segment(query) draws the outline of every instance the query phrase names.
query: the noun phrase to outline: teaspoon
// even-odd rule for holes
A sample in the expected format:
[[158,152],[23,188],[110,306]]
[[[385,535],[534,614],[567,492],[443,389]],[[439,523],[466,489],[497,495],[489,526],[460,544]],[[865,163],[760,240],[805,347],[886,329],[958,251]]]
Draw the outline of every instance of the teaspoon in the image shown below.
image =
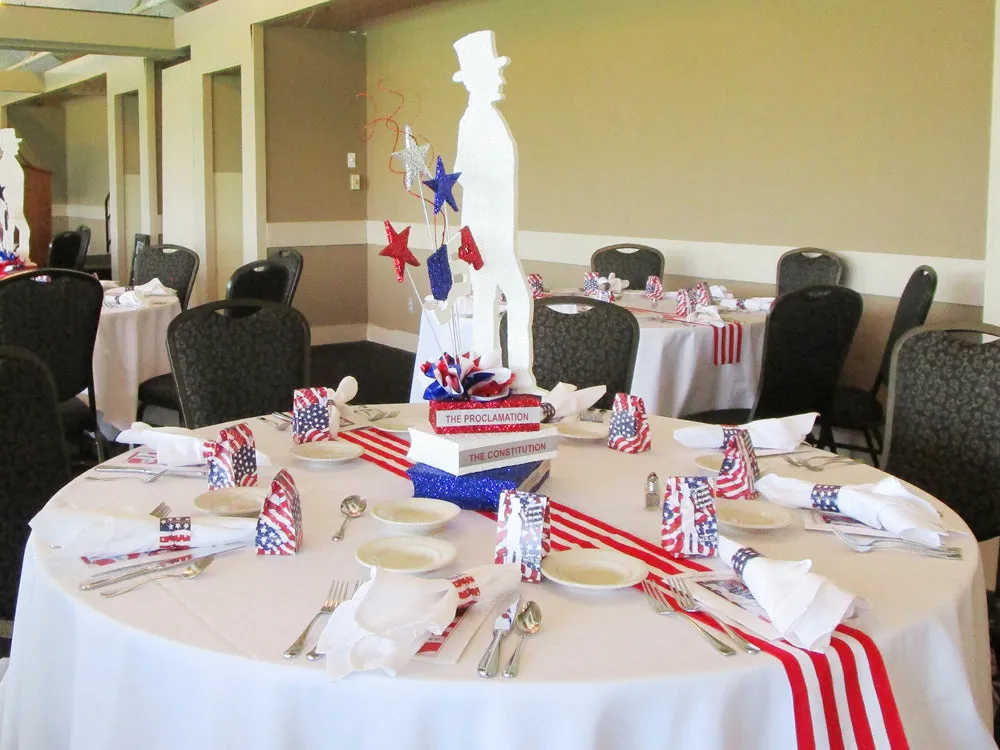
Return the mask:
[[340,506],[341,511],[345,517],[343,522],[338,530],[330,539],[334,541],[339,541],[343,539],[347,524],[349,520],[360,517],[365,511],[367,507],[366,501],[359,496],[352,495],[345,498],[342,502]]

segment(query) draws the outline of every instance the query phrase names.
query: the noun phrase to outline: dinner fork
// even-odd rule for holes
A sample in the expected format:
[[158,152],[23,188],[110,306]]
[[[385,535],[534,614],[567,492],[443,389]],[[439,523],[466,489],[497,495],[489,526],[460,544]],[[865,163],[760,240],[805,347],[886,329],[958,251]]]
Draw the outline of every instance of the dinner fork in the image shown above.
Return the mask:
[[726,656],[732,656],[737,653],[734,649],[714,636],[699,623],[685,612],[676,609],[669,603],[661,589],[651,584],[648,579],[641,583],[642,589],[654,611],[658,614],[680,614],[684,620],[691,624],[718,652]]
[[346,599],[349,586],[346,580],[335,579],[332,583],[322,606],[309,622],[297,639],[283,653],[284,658],[294,658],[301,654],[310,631],[312,627],[320,617],[331,613]]
[[722,617],[706,611],[702,606],[691,594],[687,582],[682,578],[664,578],[664,582],[673,593],[678,604],[685,612],[702,612],[712,617],[722,628],[730,639],[747,654],[759,654],[761,649],[745,639],[728,625]]
[[148,515],[161,519],[169,517],[172,512],[172,510],[166,502],[160,502]]
[[962,559],[962,549],[956,546],[929,547],[902,539],[880,537],[864,541],[853,538],[831,524],[829,527],[834,534],[849,547],[858,553],[867,553],[879,548],[901,549],[925,556],[940,559],[953,559],[958,560]]
[[[318,653],[315,646],[306,655],[307,660],[312,661],[324,658],[325,653]],[[339,602],[334,608],[344,601],[353,597],[362,584],[361,579],[354,582],[353,590],[350,593],[350,595],[345,597],[343,601]]]

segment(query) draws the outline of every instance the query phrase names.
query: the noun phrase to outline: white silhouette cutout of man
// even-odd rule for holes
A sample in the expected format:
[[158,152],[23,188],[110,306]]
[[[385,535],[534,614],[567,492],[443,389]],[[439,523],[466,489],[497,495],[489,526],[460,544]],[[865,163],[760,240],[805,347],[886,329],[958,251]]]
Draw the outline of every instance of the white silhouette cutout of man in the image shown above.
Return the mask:
[[469,34],[453,44],[461,67],[452,80],[464,84],[469,94],[468,105],[459,123],[455,171],[461,173],[462,199],[462,222],[470,228],[483,257],[484,265],[480,271],[470,270],[473,298],[473,349],[479,355],[499,348],[497,289],[501,290],[507,298],[507,331],[508,367],[515,375],[514,385],[519,392],[531,392],[536,389],[532,368],[532,332],[533,301],[516,251],[517,229],[517,166],[516,145],[507,124],[494,103],[503,99],[501,90],[504,80],[500,71],[509,61],[507,57],[496,57],[493,31],[484,30]]
[[13,128],[2,128],[0,132],[0,187],[3,187],[3,195],[10,224],[4,227],[2,243],[4,251],[10,253],[14,252],[14,229],[18,230],[18,255],[27,260],[29,255],[30,241],[30,230],[23,212],[24,192],[24,177],[23,170],[16,157],[18,153],[20,140],[16,135]]

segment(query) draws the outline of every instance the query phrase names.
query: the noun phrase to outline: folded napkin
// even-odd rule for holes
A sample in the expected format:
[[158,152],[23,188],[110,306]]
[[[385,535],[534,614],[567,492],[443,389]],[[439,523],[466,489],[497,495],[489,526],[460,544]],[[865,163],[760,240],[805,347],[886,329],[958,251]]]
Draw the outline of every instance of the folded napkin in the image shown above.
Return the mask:
[[138,308],[143,308],[151,306],[150,298],[158,295],[150,295],[144,292],[133,289],[111,297],[116,305],[121,307]]
[[609,289],[616,296],[620,296],[623,290],[629,287],[631,281],[619,279],[612,271],[607,277],[599,277],[597,282],[598,290],[605,289]]
[[[763,449],[789,452],[798,448],[812,429],[818,414],[813,412],[788,417],[757,420],[741,426],[749,431],[754,449],[759,451]],[[675,430],[674,437],[676,441],[688,447],[720,449],[724,448],[725,436],[723,426],[709,425],[699,425]]]
[[[607,387],[602,385],[579,389],[575,385],[559,382],[550,392],[542,394],[543,411],[547,417],[547,421],[568,417],[574,417],[588,409],[606,394]],[[552,414],[548,415],[544,403],[552,406]]]
[[734,295],[728,289],[728,288],[722,285],[710,285],[710,294],[713,300],[724,300],[732,298]]
[[742,310],[749,312],[764,312],[768,311],[773,303],[775,298],[771,297],[753,297],[751,298],[728,298],[719,300],[718,305],[721,310],[730,311]]
[[452,579],[425,579],[373,568],[372,580],[358,589],[353,598],[337,607],[320,636],[316,650],[326,654],[327,673],[332,678],[341,678],[352,672],[379,669],[393,676],[414,656],[430,635],[440,635],[453,621],[458,610],[477,601],[488,606],[502,596],[515,590],[521,578],[519,565],[488,565],[478,567]]
[[352,417],[354,413],[354,408],[348,404],[358,394],[358,381],[352,376],[346,376],[341,380],[336,389],[329,396],[329,403],[333,405],[338,411],[341,417],[348,418]]
[[148,297],[153,296],[176,296],[177,292],[173,289],[162,284],[158,278],[155,278],[143,284],[134,286],[133,290],[141,293]]
[[812,651],[823,652],[829,645],[832,633],[841,622],[852,617],[857,606],[865,606],[864,600],[841,589],[827,579],[811,572],[811,560],[794,561],[772,560],[719,534],[718,551],[720,557],[733,568],[782,637],[792,645]]
[[704,305],[700,304],[695,307],[694,312],[685,316],[686,320],[691,322],[706,323],[716,326],[721,327],[725,325],[726,321],[722,319],[717,306],[713,305]]
[[89,503],[85,507],[68,500],[61,503],[50,503],[29,522],[32,530],[45,544],[60,548],[53,555],[61,557],[108,557],[164,549],[177,549],[238,544],[252,545],[257,522],[255,518],[235,518],[210,516],[158,518],[118,502],[114,506],[96,507]]
[[950,532],[940,523],[940,514],[930,503],[907,490],[897,478],[889,477],[875,484],[850,485],[843,486],[815,484],[802,480],[769,474],[758,481],[757,488],[771,503],[792,508],[810,508],[847,515],[870,527],[887,531],[903,539],[932,547],[940,546],[942,536]]
[[[148,445],[157,451],[156,463],[169,466],[194,465],[206,464],[207,460],[203,453],[205,439],[198,437],[190,430],[178,427],[163,427],[155,428],[145,423],[135,421],[130,428],[119,433],[115,441],[120,443]],[[266,455],[257,450],[257,466],[270,466],[270,461]]]

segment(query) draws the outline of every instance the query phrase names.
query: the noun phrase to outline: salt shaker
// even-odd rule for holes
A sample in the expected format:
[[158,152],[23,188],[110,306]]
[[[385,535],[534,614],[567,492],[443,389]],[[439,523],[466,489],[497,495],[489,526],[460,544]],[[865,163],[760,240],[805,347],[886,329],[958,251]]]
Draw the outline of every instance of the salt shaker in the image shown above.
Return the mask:
[[645,507],[647,510],[652,509],[659,509],[661,505],[660,495],[658,481],[658,477],[655,472],[651,472],[648,476],[646,481],[645,500]]

